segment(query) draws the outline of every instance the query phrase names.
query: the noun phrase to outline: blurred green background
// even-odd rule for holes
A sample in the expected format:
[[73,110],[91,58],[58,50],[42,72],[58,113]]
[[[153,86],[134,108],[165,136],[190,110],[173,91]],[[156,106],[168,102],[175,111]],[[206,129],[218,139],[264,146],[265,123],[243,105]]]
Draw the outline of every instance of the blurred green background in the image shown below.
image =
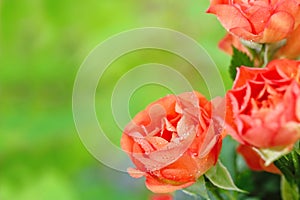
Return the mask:
[[[54,199],[58,200],[79,199],[147,199],[152,194],[146,190],[142,179],[138,180],[131,178],[125,173],[118,172],[107,167],[96,160],[89,153],[79,139],[73,120],[72,111],[72,90],[77,71],[86,56],[96,45],[113,35],[129,29],[148,26],[153,26],[169,28],[182,32],[195,39],[206,49],[221,71],[227,88],[232,84],[226,70],[230,58],[217,48],[217,43],[225,33],[214,16],[204,13],[209,4],[208,0],[191,0],[183,1],[167,0],[163,1],[157,0],[140,1],[136,0],[92,0],[86,1],[72,0],[0,0],[0,196],[0,200]],[[162,55],[158,52],[146,52],[118,61],[117,66],[126,66],[115,71],[102,80],[108,88],[100,88],[101,92],[109,94],[114,82],[126,71],[137,64],[150,62],[154,54],[157,59],[154,61],[172,65],[178,59],[166,54]],[[171,92],[165,88],[154,86],[146,86],[134,94],[130,102],[130,112],[133,116],[150,102]],[[104,128],[112,133],[108,137],[117,145],[121,135],[121,130],[116,128],[112,118],[108,118],[103,124]],[[100,114],[111,112],[107,106],[106,110],[100,109]],[[101,99],[96,102],[102,104]],[[144,98],[146,94],[150,98]]]

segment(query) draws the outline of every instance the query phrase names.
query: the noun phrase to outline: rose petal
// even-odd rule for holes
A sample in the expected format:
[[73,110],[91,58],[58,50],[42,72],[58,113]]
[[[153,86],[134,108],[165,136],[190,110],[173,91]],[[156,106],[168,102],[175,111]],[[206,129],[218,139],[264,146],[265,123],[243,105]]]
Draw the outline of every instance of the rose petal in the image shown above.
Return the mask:
[[199,157],[201,158],[207,155],[212,149],[216,144],[219,139],[220,137],[221,139],[221,132],[217,129],[220,127],[216,127],[217,122],[213,122],[212,120],[211,124],[208,129],[206,133],[205,138],[202,144],[200,149],[199,150]]
[[145,173],[139,170],[132,168],[128,168],[127,171],[130,176],[134,178],[140,178],[145,175]]
[[273,136],[274,140],[274,145],[279,146],[288,146],[295,143],[296,142],[300,139],[300,123],[292,122],[288,122],[282,127],[278,130],[277,134]]
[[296,106],[295,113],[298,121],[300,122],[300,97],[297,97],[296,104]]
[[147,188],[151,191],[155,193],[168,193],[176,191],[189,186],[195,183],[195,181],[193,181],[181,184],[176,185],[172,185],[165,182],[160,182],[156,179],[150,176],[148,176],[146,177],[146,181],[145,183]]
[[245,30],[246,31],[251,32],[252,28],[251,29],[251,25],[249,22],[244,16],[237,8],[230,5],[221,4],[217,4],[215,5],[211,5],[209,9],[206,11],[209,13],[215,14],[218,18],[227,31],[229,31],[232,29],[237,28],[241,28]]
[[263,68],[252,68],[244,66],[242,66],[237,69],[237,73],[236,78],[234,82],[233,87],[235,89],[240,87],[245,86],[248,81],[251,80],[255,79],[255,78],[258,74],[267,71]]
[[132,149],[134,142],[132,138],[125,134],[123,134],[121,140],[120,144],[122,149],[128,154],[132,152]]
[[300,32],[300,26],[298,26],[289,36],[285,45],[280,49],[276,55],[276,57],[283,57],[291,59],[295,59],[299,57],[300,55],[300,42],[299,38]]
[[192,128],[186,132],[185,133],[185,137],[181,139],[179,138],[178,137],[178,141],[173,141],[169,143],[165,147],[161,149],[156,151],[150,152],[146,155],[145,154],[137,153],[138,154],[133,153],[133,157],[137,160],[143,164],[148,171],[153,171],[161,169],[176,161],[177,159],[181,157],[184,152],[188,149],[194,140],[195,134],[196,136],[196,132],[197,131]]
[[300,2],[297,0],[282,0],[278,2],[276,7],[275,8],[275,12],[277,12],[281,11],[286,12],[290,14],[295,17],[296,20],[299,14],[300,7],[299,6]]
[[[273,60],[265,67],[271,72],[275,70],[281,77],[281,79],[289,79],[293,78],[297,81],[298,81],[300,76],[300,72],[299,63],[296,61],[289,60],[285,59],[282,59],[278,60]],[[268,78],[272,80],[275,76],[274,75],[270,75],[272,76]]]
[[[252,33],[257,34],[257,35],[262,32],[265,28],[266,24],[272,13],[272,9],[264,2],[258,1],[256,1],[254,5],[247,7],[246,11],[247,19],[251,22],[252,26]],[[264,4],[259,4],[259,3],[263,3]]]
[[168,141],[160,137],[154,136],[156,137],[148,137],[147,139],[156,150],[158,150],[164,147],[168,144]]
[[270,43],[278,41],[283,39],[286,37],[293,31],[294,27],[295,21],[292,15],[286,12],[276,12],[278,13],[273,14],[269,20],[269,21],[263,33],[262,37],[260,41],[262,43]]
[[[252,125],[252,128],[246,131],[247,132],[243,134],[243,140],[247,142],[249,144],[253,146],[262,148],[266,148],[274,146],[273,141],[272,141],[274,137],[275,132],[274,131],[262,126],[256,125]],[[273,124],[277,125],[276,123]],[[274,128],[275,130],[275,127]]]
[[197,177],[198,170],[197,166],[196,159],[192,158],[187,152],[185,153],[184,153],[182,157],[181,157],[175,162],[171,164],[165,168],[161,170],[161,174],[163,178],[170,180],[172,180],[178,182],[185,182],[194,181]]

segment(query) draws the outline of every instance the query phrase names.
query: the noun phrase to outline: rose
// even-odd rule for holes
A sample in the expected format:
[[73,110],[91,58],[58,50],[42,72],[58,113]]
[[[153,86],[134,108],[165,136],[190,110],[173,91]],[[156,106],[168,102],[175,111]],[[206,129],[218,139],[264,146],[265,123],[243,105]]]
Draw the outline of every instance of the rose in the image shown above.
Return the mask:
[[299,0],[251,0],[247,1],[239,0],[211,0],[210,6],[207,12],[216,15],[221,23],[227,31],[240,38],[259,43],[271,43],[276,42],[288,37],[291,32],[297,27],[300,21],[299,17],[300,12],[299,7]]
[[256,170],[263,170],[275,173],[279,173],[278,169],[272,164],[272,161],[265,162],[257,151],[266,150],[275,150],[282,155],[287,153],[292,149],[294,145],[300,138],[300,62],[289,60],[274,60],[267,65],[266,68],[252,68],[242,67],[237,70],[238,72],[232,89],[226,94],[227,108],[226,116],[227,130],[230,135],[242,144],[238,149],[251,169]]
[[220,151],[222,140],[221,133],[222,129],[217,120],[213,117],[212,112],[213,108],[212,103],[205,99],[206,98],[197,92],[188,92],[177,96],[173,95],[169,95],[149,105],[145,110],[138,113],[130,123],[125,128],[121,140],[121,147],[128,154],[135,165],[136,169],[129,168],[128,171],[131,176],[137,178],[142,176],[146,176],[146,186],[152,191],[156,193],[168,193],[191,185],[202,175],[216,163]]
[[300,138],[300,62],[291,60],[274,60],[267,65],[266,68],[248,68],[243,66],[238,69],[237,76],[235,80],[233,88],[226,93],[227,109],[226,121],[229,126],[227,128],[229,134],[242,144],[257,148],[266,149],[287,149],[291,150],[293,146]]
[[215,164],[219,156],[222,141],[221,134],[222,129],[218,126],[218,122],[212,118],[212,104],[208,101],[200,94],[196,92],[188,92],[177,96],[171,95],[165,97],[149,105],[146,109],[135,116],[132,122],[127,125],[122,136],[121,143],[122,150],[126,151],[136,166],[136,169],[128,169],[130,176],[137,177],[146,176],[146,186],[152,191],[158,193],[164,193],[169,192],[189,186],[194,183],[197,179]]
[[251,146],[243,145],[239,145],[237,149],[237,152],[241,154],[245,160],[250,169],[257,171],[266,171],[272,173],[280,174],[280,172],[278,168],[272,163],[266,167],[265,162],[260,156]]

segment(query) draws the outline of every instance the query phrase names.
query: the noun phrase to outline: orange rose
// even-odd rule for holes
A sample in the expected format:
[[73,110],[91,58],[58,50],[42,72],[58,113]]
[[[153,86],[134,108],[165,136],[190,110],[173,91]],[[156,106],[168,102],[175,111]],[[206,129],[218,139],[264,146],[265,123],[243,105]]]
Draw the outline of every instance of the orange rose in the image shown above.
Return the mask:
[[254,151],[252,147],[245,145],[239,145],[239,147],[237,149],[238,152],[242,155],[250,169],[257,171],[266,171],[272,173],[280,174],[280,172],[279,170],[273,163],[267,166],[265,166],[265,162],[259,155],[256,151]]
[[168,193],[191,185],[202,175],[216,163],[219,155],[222,142],[222,138],[221,134],[222,128],[218,122],[212,118],[212,103],[205,99],[205,97],[196,92],[188,92],[177,96],[171,95],[165,97],[151,104],[143,111],[137,114],[132,121],[126,126],[121,139],[121,147],[128,154],[135,165],[137,169],[128,169],[129,174],[133,177],[137,178],[142,176],[146,176],[146,186],[152,191],[156,193]]
[[276,42],[288,37],[291,32],[297,27],[300,21],[300,4],[299,0],[250,0],[246,1],[240,0],[211,0],[210,6],[207,12],[215,14],[227,31],[240,38],[259,43],[271,43]]
[[228,128],[228,133],[242,144],[258,148],[286,148],[291,149],[296,141],[300,139],[300,62],[291,60],[274,60],[267,65],[266,68],[251,68],[243,67],[239,68],[234,84],[233,89],[229,90],[226,97],[228,103],[226,121],[230,125]]

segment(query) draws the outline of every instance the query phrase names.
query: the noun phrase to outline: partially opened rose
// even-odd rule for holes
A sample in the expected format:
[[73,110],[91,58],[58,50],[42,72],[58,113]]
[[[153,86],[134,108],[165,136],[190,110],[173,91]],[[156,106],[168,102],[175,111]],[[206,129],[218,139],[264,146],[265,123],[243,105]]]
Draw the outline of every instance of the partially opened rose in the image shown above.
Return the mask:
[[240,38],[259,43],[271,43],[276,42],[288,37],[291,32],[299,26],[300,18],[300,0],[248,0],[249,1],[242,0],[211,0],[210,6],[207,13],[214,13],[227,31]]
[[130,175],[137,178],[142,176],[146,176],[146,186],[152,191],[156,193],[166,193],[189,186],[192,184],[211,167],[216,164],[220,151],[222,140],[220,123],[212,117],[213,106],[206,98],[197,92],[188,92],[177,96],[173,95],[169,95],[151,104],[144,110],[137,114],[132,121],[126,126],[121,139],[121,146],[124,151],[127,152],[136,167],[135,169],[130,168],[128,171]]
[[233,88],[227,93],[226,98],[228,103],[226,120],[229,125],[228,129],[228,133],[241,143],[241,144],[264,149],[268,148],[279,149],[292,149],[295,142],[300,139],[300,62],[291,60],[274,60],[267,65],[266,68],[253,68],[243,67],[239,68],[234,84]]

